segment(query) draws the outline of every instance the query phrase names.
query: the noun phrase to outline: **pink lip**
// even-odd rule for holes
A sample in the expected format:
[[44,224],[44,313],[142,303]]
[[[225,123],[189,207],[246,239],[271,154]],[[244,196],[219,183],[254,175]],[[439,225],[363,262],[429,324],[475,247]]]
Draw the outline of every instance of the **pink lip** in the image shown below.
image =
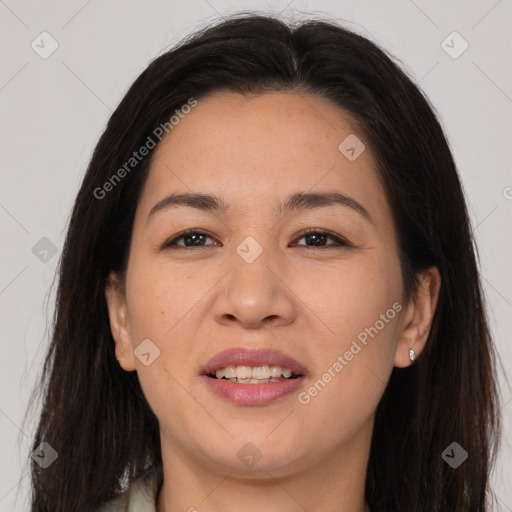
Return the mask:
[[[291,393],[301,386],[307,373],[306,367],[288,355],[272,349],[250,349],[239,347],[226,350],[214,356],[201,370],[202,377],[211,390],[221,397],[239,405],[249,406],[266,405],[279,398]],[[208,376],[215,375],[216,370],[232,365],[260,366],[266,364],[270,366],[280,366],[291,370],[298,377],[277,382],[271,382],[259,384],[253,384],[235,383]]]
[[236,366],[240,365],[253,366],[259,366],[267,364],[270,366],[279,366],[290,369],[295,375],[306,375],[307,371],[306,367],[288,355],[273,349],[249,349],[242,347],[237,347],[222,351],[209,360],[207,364],[201,370],[201,375],[215,374],[216,370],[224,368],[231,365]]
[[203,375],[202,377],[211,390],[221,397],[230,401],[238,405],[247,406],[251,406],[266,405],[279,398],[293,392],[302,385],[305,378],[304,376],[293,379],[279,381],[259,384],[250,384],[234,383],[224,380],[213,378]]

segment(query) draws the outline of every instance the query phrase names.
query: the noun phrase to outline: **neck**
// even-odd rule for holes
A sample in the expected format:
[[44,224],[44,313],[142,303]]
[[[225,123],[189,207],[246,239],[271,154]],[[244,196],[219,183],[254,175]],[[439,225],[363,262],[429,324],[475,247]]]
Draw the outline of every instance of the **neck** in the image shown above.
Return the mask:
[[157,501],[157,512],[222,512],[240,511],[255,512],[265,509],[289,512],[300,510],[331,512],[371,512],[364,498],[364,488],[369,449],[366,435],[357,435],[347,443],[323,457],[318,457],[314,463],[294,460],[283,466],[268,464],[259,470],[244,471],[234,467],[220,467],[189,457],[175,445],[165,443],[167,437],[161,432],[164,479]]

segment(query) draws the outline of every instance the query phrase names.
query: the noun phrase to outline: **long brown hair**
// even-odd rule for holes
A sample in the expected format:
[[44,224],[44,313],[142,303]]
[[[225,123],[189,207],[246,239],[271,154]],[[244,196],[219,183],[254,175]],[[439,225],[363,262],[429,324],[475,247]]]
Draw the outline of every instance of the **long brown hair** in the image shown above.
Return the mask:
[[[488,478],[496,453],[500,425],[496,375],[496,359],[487,322],[471,228],[462,187],[445,135],[427,98],[386,53],[369,40],[329,21],[313,20],[293,25],[263,14],[242,13],[205,27],[153,61],[133,84],[112,115],[96,147],[74,205],[61,258],[52,336],[41,377],[31,402],[42,396],[42,410],[32,449],[46,441],[59,455],[46,470],[31,460],[32,512],[91,511],[126,489],[136,478],[155,468],[163,478],[158,422],[143,395],[136,372],[125,372],[116,361],[104,293],[108,273],[126,268],[135,210],[150,164],[152,151],[103,193],[98,193],[152,134],[193,97],[197,101],[212,91],[226,90],[244,94],[280,91],[315,94],[332,101],[356,120],[377,161],[399,238],[399,250],[406,296],[416,289],[416,272],[433,264],[439,269],[442,281],[438,305],[426,348],[413,365],[404,369],[394,368],[376,414],[366,481],[366,499],[373,512],[481,512],[489,510],[491,496]],[[455,441],[469,453],[469,459],[455,470],[442,459],[443,451]]]

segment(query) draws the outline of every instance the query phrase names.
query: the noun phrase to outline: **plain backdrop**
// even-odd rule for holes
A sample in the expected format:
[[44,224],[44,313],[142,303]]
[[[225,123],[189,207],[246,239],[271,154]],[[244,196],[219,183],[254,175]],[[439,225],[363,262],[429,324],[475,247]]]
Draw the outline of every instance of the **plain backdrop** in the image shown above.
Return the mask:
[[427,94],[440,115],[456,159],[468,199],[479,252],[490,321],[503,367],[501,375],[504,434],[500,455],[492,480],[502,511],[512,511],[512,419],[512,393],[506,378],[512,366],[511,322],[512,312],[512,176],[511,172],[512,78],[512,0],[430,1],[423,0],[263,1],[190,0],[186,2],[155,0],[140,2],[115,0],[31,1],[0,0],[0,53],[1,165],[0,220],[2,255],[0,274],[1,340],[0,377],[0,511],[28,511],[29,477],[25,468],[36,418],[22,421],[48,342],[47,326],[53,311],[53,293],[49,293],[63,242],[66,224],[75,196],[94,147],[110,115],[135,78],[149,62],[194,29],[237,10],[269,12],[293,19],[320,17],[332,19],[372,39],[394,55],[413,79]]

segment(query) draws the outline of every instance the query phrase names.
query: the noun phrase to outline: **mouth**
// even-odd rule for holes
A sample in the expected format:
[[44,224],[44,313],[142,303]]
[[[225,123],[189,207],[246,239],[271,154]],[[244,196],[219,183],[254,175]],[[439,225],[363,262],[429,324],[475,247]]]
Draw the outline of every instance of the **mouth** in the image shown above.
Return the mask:
[[303,382],[308,372],[305,366],[290,356],[278,351],[270,349],[257,349],[233,348],[222,352],[213,357],[202,369],[200,373],[212,391],[221,397],[239,405],[265,405],[296,390]]
[[293,380],[303,375],[293,373],[289,368],[284,368],[275,365],[271,366],[266,364],[264,365],[251,367],[251,366],[240,365],[236,366],[230,365],[224,368],[216,370],[215,374],[211,373],[207,375],[208,377],[222,380],[233,383],[240,383],[259,384],[271,382],[279,382],[285,380]]

